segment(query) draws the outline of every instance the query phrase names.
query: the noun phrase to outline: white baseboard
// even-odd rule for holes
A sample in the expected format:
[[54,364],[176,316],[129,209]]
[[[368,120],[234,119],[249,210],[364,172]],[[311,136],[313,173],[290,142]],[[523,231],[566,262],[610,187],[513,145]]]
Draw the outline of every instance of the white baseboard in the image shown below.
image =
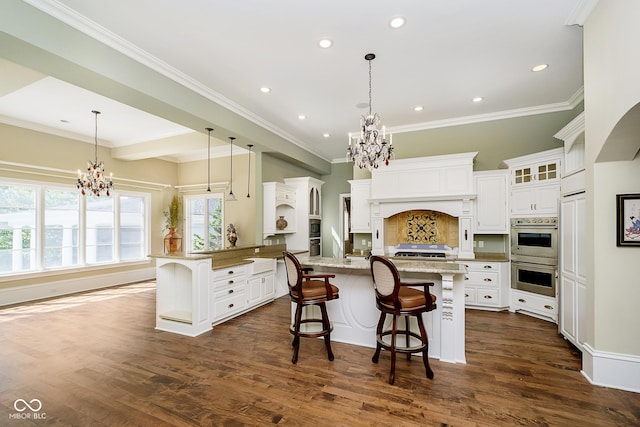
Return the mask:
[[583,368],[581,372],[587,379],[591,383],[595,385],[619,389],[633,392],[640,393],[640,356],[628,355],[599,351],[593,349],[588,344],[584,344],[583,359],[582,364]]
[[156,275],[156,269],[154,267],[121,272],[93,275],[89,277],[67,279],[39,284],[0,289],[0,306],[15,304],[30,301],[54,297],[130,283],[154,279]]

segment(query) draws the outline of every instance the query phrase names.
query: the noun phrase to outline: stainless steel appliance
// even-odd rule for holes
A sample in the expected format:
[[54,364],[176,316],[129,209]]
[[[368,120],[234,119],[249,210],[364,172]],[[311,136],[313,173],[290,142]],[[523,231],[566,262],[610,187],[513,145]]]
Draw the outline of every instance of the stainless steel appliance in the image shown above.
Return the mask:
[[511,251],[512,255],[523,257],[548,258],[558,259],[558,243],[557,238],[558,226],[557,217],[543,217],[541,218],[511,218]]
[[556,285],[558,261],[558,223],[556,217],[541,217],[537,218],[511,218],[511,288],[552,297],[556,297]]
[[453,249],[447,245],[439,244],[398,244],[392,252],[392,256],[397,257],[428,258],[445,258],[452,257],[454,253]]
[[309,237],[312,238],[317,238],[321,236],[321,220],[319,219],[310,219],[309,222]]
[[320,239],[318,238],[313,238],[315,239],[310,239],[309,252],[309,256],[320,256],[321,254],[321,246]]

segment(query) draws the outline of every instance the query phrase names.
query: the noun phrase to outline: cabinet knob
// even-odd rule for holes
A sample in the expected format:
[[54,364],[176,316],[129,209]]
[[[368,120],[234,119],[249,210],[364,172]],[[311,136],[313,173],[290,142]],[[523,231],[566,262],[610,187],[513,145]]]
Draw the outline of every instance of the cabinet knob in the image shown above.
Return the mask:
[[230,294],[231,294],[235,291],[232,289],[231,289],[227,292]]
[[468,298],[469,296],[469,294],[465,294],[465,298]]
[[484,268],[487,269],[492,269],[492,266],[490,265],[485,265]]
[[521,298],[519,298],[518,301],[522,303],[526,303],[526,300]]
[[486,295],[482,298],[487,299],[492,299],[492,296],[488,295]]
[[484,281],[486,282],[490,282],[493,280],[490,278],[484,278]]
[[229,279],[228,284],[233,284],[234,282],[234,280],[230,280]]
[[233,270],[229,270],[228,273],[229,274],[234,274],[234,271]]
[[549,305],[546,305],[543,307],[549,310],[553,310],[553,307]]
[[234,306],[234,304],[232,303],[228,305],[228,308],[233,308]]

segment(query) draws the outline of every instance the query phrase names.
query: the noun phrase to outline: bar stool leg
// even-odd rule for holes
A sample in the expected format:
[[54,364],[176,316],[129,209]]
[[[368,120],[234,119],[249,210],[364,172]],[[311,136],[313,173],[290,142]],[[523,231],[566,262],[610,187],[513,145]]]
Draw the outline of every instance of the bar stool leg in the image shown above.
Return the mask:
[[390,349],[391,353],[391,369],[389,379],[389,384],[393,384],[395,379],[395,375],[396,353],[396,346],[397,324],[397,317],[394,313],[392,323],[391,345]]
[[[404,316],[405,324],[405,340],[406,348],[410,348],[410,316]],[[406,356],[407,360],[411,360],[411,353],[406,353]]]
[[294,350],[292,358],[292,363],[297,364],[300,342],[300,330],[302,311],[302,306],[298,304],[296,307],[295,319],[294,328],[294,338],[292,342],[292,347],[293,345]]
[[422,353],[423,363],[425,367],[426,375],[428,379],[433,379],[434,374],[430,367],[429,363],[428,352],[428,338],[421,314],[417,314],[416,316],[422,340],[425,345],[425,347]]
[[374,363],[378,363],[379,357],[381,350],[381,345],[378,339],[381,338],[382,331],[385,319],[386,319],[386,314],[383,312],[381,312],[380,316],[376,330],[376,342],[377,340],[376,350],[373,357],[372,358],[372,362]]
[[321,303],[320,306],[322,317],[323,325],[323,329],[328,332],[324,337],[325,345],[327,350],[329,362],[334,360],[334,355],[331,348],[330,339],[330,323],[327,312],[326,305],[325,303]]

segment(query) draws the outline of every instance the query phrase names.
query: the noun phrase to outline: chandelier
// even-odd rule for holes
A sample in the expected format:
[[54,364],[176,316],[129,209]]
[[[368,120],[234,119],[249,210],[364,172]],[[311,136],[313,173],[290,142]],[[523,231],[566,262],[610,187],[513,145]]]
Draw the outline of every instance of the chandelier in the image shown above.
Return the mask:
[[102,161],[98,162],[97,153],[98,149],[97,130],[97,118],[100,113],[99,111],[94,110],[91,112],[95,114],[95,161],[87,160],[87,171],[83,174],[78,170],[77,190],[84,196],[87,195],[92,195],[97,197],[104,196],[110,197],[110,193],[113,188],[112,174],[105,180],[104,168],[104,164]]
[[[369,170],[377,169],[381,162],[388,166],[389,160],[393,157],[392,134],[387,143],[385,128],[383,125],[381,133],[380,128],[380,118],[377,113],[372,114],[371,61],[375,58],[375,54],[370,53],[364,56],[369,63],[369,108],[367,116],[361,116],[360,123],[360,136],[354,139],[349,132],[349,146],[347,150],[347,160],[353,162],[361,169],[366,168]],[[355,139],[355,144],[351,144]]]

